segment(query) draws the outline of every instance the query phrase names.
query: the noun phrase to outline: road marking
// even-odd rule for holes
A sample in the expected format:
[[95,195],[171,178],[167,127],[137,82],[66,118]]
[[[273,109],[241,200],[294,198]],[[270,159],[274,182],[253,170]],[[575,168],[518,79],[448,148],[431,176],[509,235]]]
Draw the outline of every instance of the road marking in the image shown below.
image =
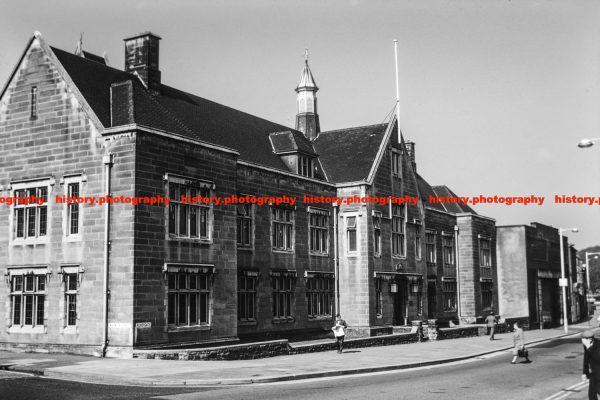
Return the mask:
[[566,399],[575,392],[579,393],[585,388],[588,386],[588,381],[582,381],[567,388],[563,389],[551,396],[546,398],[545,400],[559,400]]

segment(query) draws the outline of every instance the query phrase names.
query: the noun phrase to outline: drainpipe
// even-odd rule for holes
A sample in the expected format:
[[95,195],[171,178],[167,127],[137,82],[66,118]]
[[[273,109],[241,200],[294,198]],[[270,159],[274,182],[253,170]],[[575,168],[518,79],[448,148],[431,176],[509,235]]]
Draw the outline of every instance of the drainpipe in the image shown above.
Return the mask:
[[334,260],[335,288],[335,306],[336,314],[341,314],[340,307],[340,302],[339,279],[339,268],[338,245],[338,218],[339,212],[337,204],[333,204],[334,218]]
[[[110,244],[109,237],[110,215],[110,202],[107,201],[105,205],[104,214],[105,218],[104,235],[103,266],[103,331],[102,338],[101,357],[105,357],[108,344],[108,298],[110,294],[108,281],[109,277],[109,260]],[[105,196],[111,196],[111,168],[114,162],[114,155],[109,153],[103,157],[103,163],[105,167]]]
[[457,313],[459,325],[461,324],[461,300],[460,296],[461,292],[460,285],[460,280],[459,257],[459,243],[458,239],[459,231],[458,225],[454,225],[455,239],[455,256],[456,270],[457,292]]

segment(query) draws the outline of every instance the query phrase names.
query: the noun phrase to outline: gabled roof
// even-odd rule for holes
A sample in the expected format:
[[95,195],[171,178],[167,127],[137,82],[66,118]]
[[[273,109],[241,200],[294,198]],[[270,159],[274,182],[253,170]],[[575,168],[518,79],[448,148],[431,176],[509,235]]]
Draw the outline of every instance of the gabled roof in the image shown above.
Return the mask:
[[[460,202],[455,203],[449,202],[443,203],[443,205],[447,212],[454,213],[468,213],[477,214],[474,210],[467,205]],[[444,185],[439,186],[434,186],[432,187],[435,193],[438,197],[449,198],[459,198],[451,189]]]
[[319,155],[323,167],[330,181],[339,183],[366,180],[385,136],[389,124],[378,124],[376,125],[350,128],[325,132],[321,132],[313,142],[313,146]]
[[102,57],[86,51],[84,50],[83,49],[83,54],[85,58],[102,64],[105,65],[106,65],[106,60]]
[[441,204],[437,203],[429,203],[430,196],[436,197],[437,196],[435,192],[429,183],[423,178],[418,174],[416,174],[420,197],[425,205],[431,208],[441,211],[448,211]]
[[[242,160],[282,170],[288,172],[287,167],[273,151],[269,139],[269,134],[274,132],[291,131],[288,127],[257,117],[162,84],[160,93],[150,93],[141,84],[137,76],[58,49],[51,48],[59,61],[105,128],[110,126],[110,88],[111,84],[132,80],[134,92],[135,123],[238,150]],[[307,150],[314,152],[310,143],[298,141]],[[293,133],[297,139],[299,133]]]
[[471,207],[460,202],[454,203],[450,201],[435,203],[429,203],[430,196],[446,199],[457,199],[458,197],[455,193],[446,186],[443,185],[439,186],[431,186],[424,178],[417,174],[417,178],[420,196],[424,204],[430,208],[454,214],[467,213],[478,215]]

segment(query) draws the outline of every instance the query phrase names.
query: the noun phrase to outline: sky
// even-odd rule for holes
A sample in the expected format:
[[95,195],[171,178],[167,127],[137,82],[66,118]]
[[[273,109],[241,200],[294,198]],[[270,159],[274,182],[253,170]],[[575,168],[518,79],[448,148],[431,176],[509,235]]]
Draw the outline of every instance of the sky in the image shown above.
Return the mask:
[[124,37],[148,30],[161,36],[160,63],[163,83],[291,127],[295,120],[295,90],[303,65],[305,48],[309,49],[311,70],[320,89],[317,94],[322,131],[383,122],[395,106],[394,38],[398,40],[401,125],[405,139],[416,142],[417,171],[432,185],[447,185],[460,196],[545,196],[544,205],[518,205],[486,204],[473,206],[478,213],[496,219],[497,226],[538,222],[558,227],[579,229],[579,233],[567,235],[578,249],[600,243],[600,206],[554,204],[554,195],[600,197],[600,144],[585,150],[575,146],[581,138],[600,138],[600,1],[575,0],[549,1],[533,0],[401,0],[335,1],[327,0],[253,1],[112,0],[96,1],[0,1],[0,81],[4,84],[33,32],[39,30],[50,45],[73,52],[82,31],[84,49],[100,55],[105,51],[112,66],[123,69]]

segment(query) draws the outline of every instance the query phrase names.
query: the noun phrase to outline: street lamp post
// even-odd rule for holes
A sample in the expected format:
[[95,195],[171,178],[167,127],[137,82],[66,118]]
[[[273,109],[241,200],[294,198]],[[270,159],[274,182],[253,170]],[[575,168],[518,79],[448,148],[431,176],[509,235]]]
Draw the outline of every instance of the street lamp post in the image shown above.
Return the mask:
[[561,271],[561,278],[559,284],[562,288],[563,306],[563,321],[564,329],[565,333],[568,333],[567,303],[567,291],[566,289],[568,285],[565,276],[564,254],[563,245],[563,231],[570,231],[575,233],[578,232],[578,228],[559,228],[560,251]]

